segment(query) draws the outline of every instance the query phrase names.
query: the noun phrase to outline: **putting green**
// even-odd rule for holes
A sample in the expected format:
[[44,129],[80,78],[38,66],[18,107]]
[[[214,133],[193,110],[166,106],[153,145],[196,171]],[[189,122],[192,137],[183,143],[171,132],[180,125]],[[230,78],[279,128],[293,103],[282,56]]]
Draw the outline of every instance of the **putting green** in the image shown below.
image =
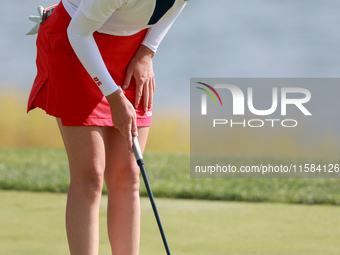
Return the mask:
[[[198,255],[214,254],[219,255],[251,255],[255,254],[268,255],[314,255],[318,254],[336,255],[340,254],[340,207],[334,206],[313,206],[285,204],[230,202],[160,199],[155,199],[172,254],[183,255],[193,254]],[[19,255],[60,254],[68,254],[68,250],[64,225],[64,215],[66,199],[66,194],[15,192],[0,191],[0,255]],[[165,254],[161,239],[148,198],[142,198],[141,255]],[[101,231],[100,255],[111,255],[106,233],[105,221],[107,196],[103,196],[100,215]]]

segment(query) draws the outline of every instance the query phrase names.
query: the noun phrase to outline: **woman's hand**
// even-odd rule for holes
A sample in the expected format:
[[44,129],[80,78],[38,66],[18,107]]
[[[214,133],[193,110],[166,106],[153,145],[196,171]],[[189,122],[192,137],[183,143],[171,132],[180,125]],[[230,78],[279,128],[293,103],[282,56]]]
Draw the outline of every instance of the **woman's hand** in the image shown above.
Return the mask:
[[143,95],[143,110],[146,111],[151,108],[153,100],[153,96],[155,89],[155,83],[153,70],[152,59],[155,53],[147,47],[141,44],[137,51],[130,61],[129,65],[128,65],[123,88],[126,89],[129,85],[132,77],[134,77],[136,84],[136,90],[134,106],[137,109]]
[[110,105],[112,118],[115,128],[117,128],[125,138],[126,138],[129,150],[132,151],[132,136],[138,136],[136,121],[136,114],[135,110],[132,105],[127,99],[121,90],[122,89],[118,89],[117,91],[105,97]]

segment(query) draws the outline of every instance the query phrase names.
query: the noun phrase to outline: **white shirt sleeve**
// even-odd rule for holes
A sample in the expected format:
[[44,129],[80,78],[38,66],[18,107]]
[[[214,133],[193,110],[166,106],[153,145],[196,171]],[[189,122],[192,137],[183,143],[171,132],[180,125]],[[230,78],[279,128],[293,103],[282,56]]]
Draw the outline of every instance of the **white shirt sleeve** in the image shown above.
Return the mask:
[[157,51],[158,47],[165,36],[172,25],[184,8],[186,4],[184,4],[184,5],[171,15],[171,16],[161,20],[147,30],[146,36],[142,42],[142,44],[146,46],[150,49],[155,52]]
[[[104,95],[104,97],[116,91],[118,87],[112,78],[106,66],[100,53],[97,45],[93,37],[93,33],[102,26],[106,19],[103,19],[100,21],[92,19],[92,14],[90,19],[83,11],[84,7],[78,9],[72,19],[67,30],[68,37],[71,45],[77,56],[89,74],[95,82],[99,87]],[[83,2],[86,3],[90,0],[83,0],[80,5],[81,7]],[[111,8],[112,12],[115,10]],[[95,0],[90,2],[96,2]]]

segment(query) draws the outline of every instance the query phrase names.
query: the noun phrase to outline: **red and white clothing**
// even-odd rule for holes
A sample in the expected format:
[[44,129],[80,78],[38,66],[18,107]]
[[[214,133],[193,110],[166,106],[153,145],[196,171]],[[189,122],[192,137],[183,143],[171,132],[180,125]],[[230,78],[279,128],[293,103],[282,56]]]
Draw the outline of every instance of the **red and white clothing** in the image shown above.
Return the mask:
[[[150,30],[143,41],[147,46],[154,45],[153,50],[157,49],[158,45],[186,3],[182,0],[157,0],[93,0],[63,0],[64,6],[69,6],[65,9],[70,9],[68,13],[72,16],[72,20],[68,28],[68,36],[71,44],[78,57],[93,79],[101,84],[100,88],[105,96],[115,92],[118,88],[107,71],[92,36],[93,32],[97,31],[102,33],[119,36],[126,36],[135,34],[144,29],[151,27],[151,23],[157,22]],[[157,18],[152,20],[155,12]],[[161,19],[163,23],[157,24]],[[71,11],[77,8],[75,12]]]
[[[141,42],[154,51],[155,51],[166,33],[183,8],[186,1],[182,0],[62,0],[50,17],[40,27],[37,40],[37,65],[38,73],[34,83],[29,100],[28,111],[37,107],[44,109],[47,113],[56,117],[60,117],[64,125],[87,125],[112,126],[110,107],[104,96],[114,92],[123,82],[127,65]],[[145,112],[140,108],[136,110],[138,126],[149,126],[151,122],[151,111]],[[128,90],[123,91],[130,101],[134,102],[134,94],[135,84],[130,84]],[[98,89],[93,79],[101,84]]]
[[[155,24],[149,24],[155,22],[151,20],[151,18],[156,10],[156,4],[160,5],[163,2],[167,4],[158,12],[163,11],[169,8],[159,20],[163,20],[171,17],[168,23],[172,23],[176,17],[171,16],[182,9],[187,1],[181,0],[174,1],[168,0],[159,1],[151,0],[75,0],[62,0],[64,7],[72,18],[79,7],[88,19],[105,23],[96,31],[103,33],[121,36],[132,35],[146,28],[153,26]],[[162,15],[161,12],[158,16]]]

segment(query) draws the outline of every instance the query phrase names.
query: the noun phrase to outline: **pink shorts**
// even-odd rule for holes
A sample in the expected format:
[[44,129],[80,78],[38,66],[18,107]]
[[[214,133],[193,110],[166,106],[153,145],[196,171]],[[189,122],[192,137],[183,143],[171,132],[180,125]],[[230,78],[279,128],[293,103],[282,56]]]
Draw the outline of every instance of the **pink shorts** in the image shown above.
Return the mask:
[[[38,107],[46,111],[46,113],[55,117],[61,118],[62,124],[66,126],[113,126],[110,107],[105,97],[84,68],[74,52],[68,40],[66,31],[71,18],[63,6],[61,1],[50,16],[40,27],[37,39],[37,57],[36,61],[37,69],[37,74],[28,101],[28,111]],[[145,36],[146,30],[144,30],[131,36],[114,36],[95,32],[94,37],[108,69],[110,73],[117,85],[122,86],[123,84],[127,66]],[[136,108],[137,120],[137,125],[141,127],[151,125],[152,113],[151,109],[146,112],[142,110],[143,102],[140,102],[137,110]],[[123,91],[128,100],[133,104],[135,99],[135,82],[133,79],[128,89]]]

